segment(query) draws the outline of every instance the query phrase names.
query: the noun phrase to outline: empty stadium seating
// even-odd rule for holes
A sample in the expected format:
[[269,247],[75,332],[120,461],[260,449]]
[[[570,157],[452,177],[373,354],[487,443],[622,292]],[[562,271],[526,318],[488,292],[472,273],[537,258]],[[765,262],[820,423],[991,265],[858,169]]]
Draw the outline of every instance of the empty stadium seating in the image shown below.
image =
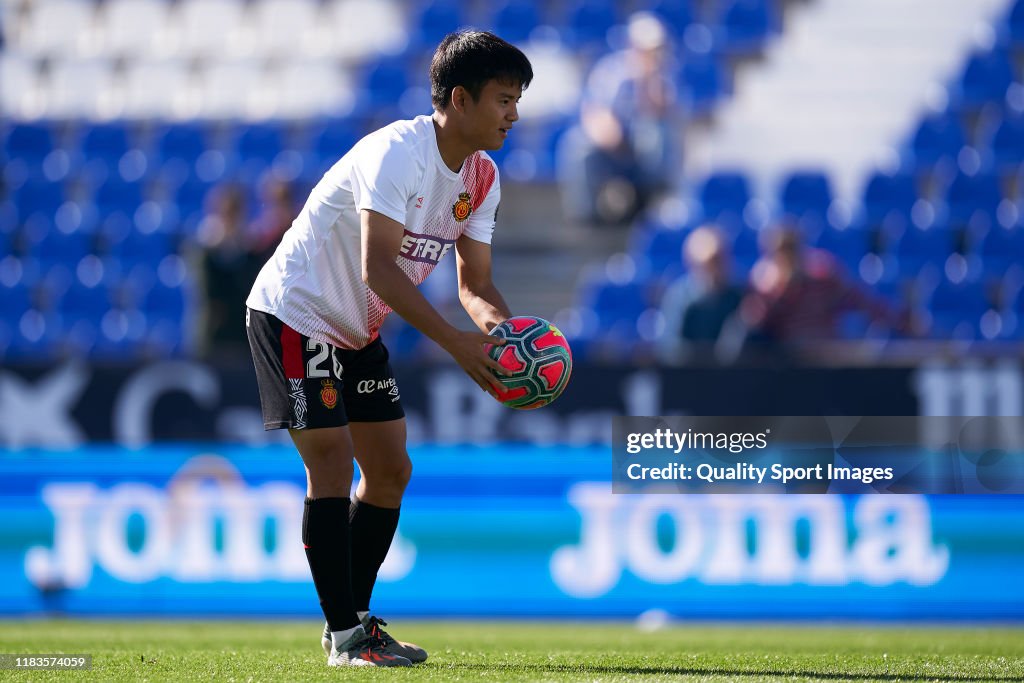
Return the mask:
[[[0,127],[0,284],[3,288],[0,354],[35,358],[68,352],[119,357],[150,353],[187,353],[196,286],[175,260],[198,226],[209,190],[226,181],[239,181],[251,188],[268,172],[307,188],[362,135],[390,118],[430,111],[423,53],[454,27],[470,24],[494,29],[546,60],[545,72],[559,71],[555,85],[535,84],[544,102],[496,157],[509,180],[553,182],[556,141],[574,118],[580,83],[593,61],[616,41],[616,29],[633,9],[648,9],[662,16],[683,59],[679,85],[694,112],[712,112],[732,91],[733,59],[758,53],[781,28],[781,4],[773,0],[676,0],[461,3],[450,0],[46,0],[8,0],[0,14],[0,110],[5,118]],[[679,255],[683,237],[700,221],[719,221],[731,236],[739,278],[753,264],[762,219],[789,216],[805,227],[811,244],[834,252],[851,274],[891,297],[914,291],[914,302],[934,320],[931,336],[953,335],[982,340],[1021,339],[1024,298],[1016,269],[1024,258],[1020,172],[1024,149],[1024,108],[1019,100],[1024,49],[1024,4],[1020,0],[1002,17],[993,46],[969,54],[950,85],[947,110],[925,115],[903,143],[900,167],[866,177],[859,204],[839,221],[828,174],[806,168],[761,197],[741,168],[690,181],[682,197],[692,209],[680,224],[637,223],[628,255],[636,269],[628,280],[614,282],[602,271],[580,284],[582,348],[602,337],[628,346],[648,335],[658,292],[683,269]],[[97,261],[104,266],[98,282],[82,282],[82,273],[95,275]],[[934,267],[935,284],[919,281],[924,267]],[[68,272],[64,285],[51,273],[58,264]],[[864,330],[853,321],[846,330],[854,338]],[[416,349],[414,334],[397,351]]]

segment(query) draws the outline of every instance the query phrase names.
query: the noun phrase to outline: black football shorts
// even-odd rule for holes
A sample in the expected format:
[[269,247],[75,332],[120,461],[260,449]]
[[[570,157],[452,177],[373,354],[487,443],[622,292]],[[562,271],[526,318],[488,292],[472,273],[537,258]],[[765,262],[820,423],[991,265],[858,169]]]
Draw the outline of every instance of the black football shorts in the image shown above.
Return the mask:
[[311,429],[343,426],[350,422],[378,422],[394,420],[404,417],[398,388],[389,361],[389,354],[379,336],[360,350],[345,350],[301,334],[270,314],[247,308],[247,332],[256,372],[265,429]]

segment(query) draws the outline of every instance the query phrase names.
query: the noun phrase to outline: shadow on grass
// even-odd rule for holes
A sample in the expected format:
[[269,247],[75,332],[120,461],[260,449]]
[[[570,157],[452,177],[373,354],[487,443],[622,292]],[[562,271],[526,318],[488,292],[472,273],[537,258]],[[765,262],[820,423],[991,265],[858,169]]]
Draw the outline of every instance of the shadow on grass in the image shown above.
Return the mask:
[[822,672],[810,670],[788,670],[766,671],[739,670],[713,667],[701,668],[662,666],[635,666],[532,664],[494,664],[453,663],[435,666],[439,669],[495,671],[502,670],[525,673],[533,672],[551,674],[559,673],[592,674],[633,674],[695,676],[723,676],[741,679],[745,677],[770,677],[787,678],[802,677],[821,680],[924,681],[961,681],[972,682],[991,681],[1013,683],[1024,683],[1024,677],[1012,676],[947,676],[882,673]]

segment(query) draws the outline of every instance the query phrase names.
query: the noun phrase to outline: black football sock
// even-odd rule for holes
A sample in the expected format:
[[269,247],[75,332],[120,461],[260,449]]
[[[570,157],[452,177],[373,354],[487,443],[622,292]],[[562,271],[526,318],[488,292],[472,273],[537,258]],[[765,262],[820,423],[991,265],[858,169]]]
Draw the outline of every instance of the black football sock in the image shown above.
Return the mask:
[[306,498],[302,529],[302,539],[321,607],[332,632],[353,628],[360,623],[353,606],[350,541],[349,526],[346,522],[350,504],[349,498],[326,498],[314,499]]
[[352,592],[356,611],[368,611],[372,592],[379,569],[387,555],[398,525],[400,508],[382,508],[353,498],[350,513],[350,527],[352,554],[351,566],[352,570]]

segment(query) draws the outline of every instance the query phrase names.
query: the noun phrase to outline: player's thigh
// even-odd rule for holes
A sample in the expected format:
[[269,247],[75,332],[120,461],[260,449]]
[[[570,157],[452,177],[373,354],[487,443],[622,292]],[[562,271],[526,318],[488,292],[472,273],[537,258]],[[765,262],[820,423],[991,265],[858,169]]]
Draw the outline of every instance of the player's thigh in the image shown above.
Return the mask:
[[407,481],[411,474],[412,464],[406,448],[407,432],[405,417],[395,420],[379,422],[351,422],[349,426],[355,451],[355,458],[359,465],[363,477],[371,481],[375,479],[395,479]]
[[355,456],[364,478],[372,482],[389,483],[402,483],[403,479],[407,481],[411,466],[406,450],[406,423],[398,386],[390,364],[388,351],[379,338],[363,349],[344,356],[344,381],[342,394],[355,448]]
[[314,498],[331,496],[344,497],[349,496],[354,470],[353,461],[354,449],[353,438],[348,426],[315,429],[290,429],[289,433],[304,463],[307,474],[307,495]]

